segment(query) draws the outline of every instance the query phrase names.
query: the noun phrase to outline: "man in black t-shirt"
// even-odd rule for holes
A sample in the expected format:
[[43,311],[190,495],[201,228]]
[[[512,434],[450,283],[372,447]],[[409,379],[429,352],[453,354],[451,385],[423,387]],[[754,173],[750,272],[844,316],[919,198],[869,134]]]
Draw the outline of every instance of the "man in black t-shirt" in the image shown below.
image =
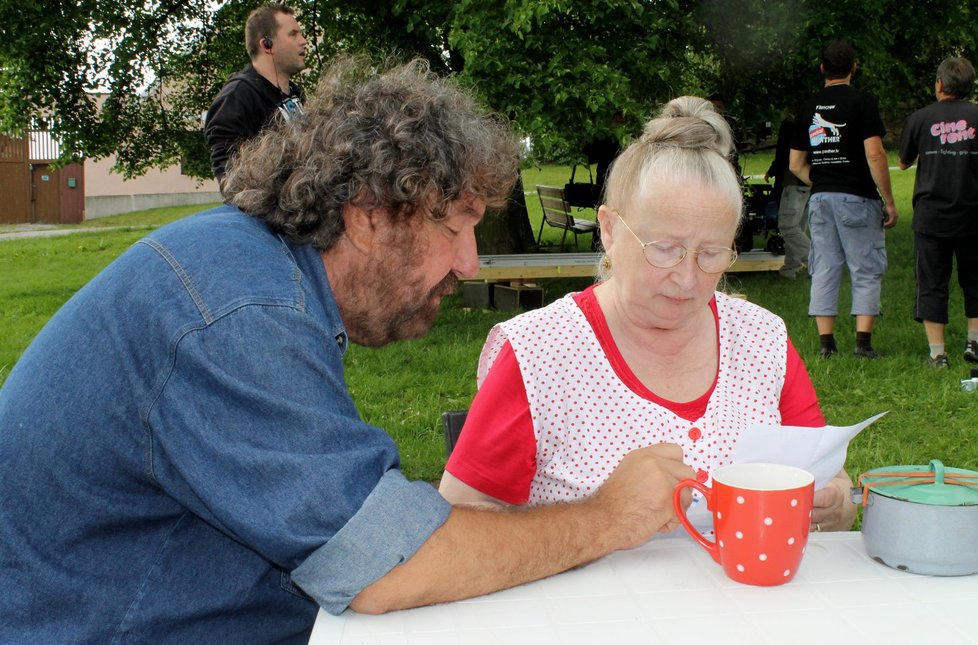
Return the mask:
[[290,79],[305,68],[305,50],[307,42],[291,8],[273,2],[260,7],[250,14],[245,25],[245,45],[252,62],[240,71],[232,74],[213,102],[205,118],[205,136],[211,151],[212,172],[223,192],[224,178],[231,156],[242,142],[256,136],[277,113],[285,120],[302,113],[303,93]]
[[852,298],[851,314],[856,318],[855,357],[871,358],[878,356],[871,343],[872,332],[880,309],[881,281],[886,268],[884,229],[895,225],[898,216],[891,189],[887,157],[882,141],[885,131],[874,96],[849,86],[857,68],[855,50],[845,42],[834,42],[824,49],[820,68],[825,79],[825,86],[799,109],[790,152],[789,167],[796,176],[812,188],[809,203],[809,223],[811,242],[809,269],[812,277],[809,314],[815,318],[820,338],[820,356],[828,358],[837,352],[834,336],[835,319],[838,311],[838,296],[843,270],[849,268]]
[[963,292],[968,328],[964,357],[967,361],[978,362],[978,137],[978,106],[966,100],[972,91],[976,77],[973,65],[966,58],[947,58],[938,67],[935,84],[936,103],[915,112],[906,120],[900,147],[900,169],[906,169],[918,161],[913,200],[914,210],[912,225],[914,230],[916,291],[914,305],[914,318],[923,323],[930,350],[929,363],[937,367],[949,367],[945,348],[945,327],[948,322],[948,290],[953,258],[957,261],[958,280]]

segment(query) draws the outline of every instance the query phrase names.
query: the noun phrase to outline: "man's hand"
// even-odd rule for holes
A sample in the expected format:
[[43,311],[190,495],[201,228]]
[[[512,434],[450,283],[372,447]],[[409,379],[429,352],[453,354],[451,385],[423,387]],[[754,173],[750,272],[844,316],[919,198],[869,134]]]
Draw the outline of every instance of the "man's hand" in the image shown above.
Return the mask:
[[897,209],[895,203],[891,201],[891,202],[884,204],[884,209],[886,216],[883,224],[885,229],[891,228],[896,225],[898,217]]
[[[646,542],[654,533],[674,530],[679,524],[672,502],[674,488],[680,480],[695,477],[694,470],[683,463],[682,449],[676,444],[663,443],[632,451],[627,454],[616,469],[595,494],[585,503],[601,505],[608,517],[609,526],[620,543],[615,548],[632,548]],[[690,494],[688,490],[684,494],[684,507],[690,504]]]

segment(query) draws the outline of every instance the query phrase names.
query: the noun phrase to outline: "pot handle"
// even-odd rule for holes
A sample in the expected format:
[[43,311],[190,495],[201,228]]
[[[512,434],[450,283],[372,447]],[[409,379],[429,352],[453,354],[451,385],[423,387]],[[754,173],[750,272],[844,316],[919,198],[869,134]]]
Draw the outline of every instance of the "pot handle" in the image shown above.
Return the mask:
[[935,484],[939,486],[945,485],[944,478],[945,480],[945,468],[942,462],[938,459],[934,459],[929,462],[930,470],[935,473]]

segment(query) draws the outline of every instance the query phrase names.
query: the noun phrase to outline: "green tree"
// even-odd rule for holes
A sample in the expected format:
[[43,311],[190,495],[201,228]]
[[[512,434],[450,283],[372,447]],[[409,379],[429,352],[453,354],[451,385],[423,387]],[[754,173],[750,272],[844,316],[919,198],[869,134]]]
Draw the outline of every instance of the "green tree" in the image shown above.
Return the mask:
[[[796,105],[820,85],[817,66],[820,49],[830,40],[844,37],[858,49],[862,65],[857,84],[876,94],[889,122],[899,124],[908,112],[930,101],[934,68],[947,55],[977,56],[978,34],[972,27],[978,11],[972,0],[502,0],[495,2],[467,0],[296,0],[290,3],[317,47],[308,56],[311,69],[301,82],[312,85],[322,64],[337,51],[365,51],[375,56],[423,56],[439,71],[454,73],[475,88],[492,108],[510,117],[518,130],[533,141],[533,158],[566,161],[580,160],[583,141],[611,135],[623,140],[635,135],[656,104],[681,93],[723,92],[742,129],[755,134],[761,122],[774,121],[782,108]],[[46,3],[0,0],[0,132],[18,132],[36,121],[59,136],[65,158],[118,156],[118,169],[129,176],[182,160],[191,173],[209,177],[206,147],[200,132],[202,115],[228,75],[248,62],[243,46],[243,22],[257,1],[234,0],[216,5],[208,0],[86,0]],[[615,111],[625,116],[622,124],[611,123]]]

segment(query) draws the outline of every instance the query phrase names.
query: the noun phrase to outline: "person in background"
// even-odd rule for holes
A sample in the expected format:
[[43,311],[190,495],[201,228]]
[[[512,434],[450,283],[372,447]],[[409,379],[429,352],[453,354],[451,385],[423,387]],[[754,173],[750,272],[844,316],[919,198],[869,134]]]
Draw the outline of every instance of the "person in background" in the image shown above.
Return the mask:
[[785,243],[784,264],[779,270],[779,275],[784,278],[793,279],[806,268],[810,249],[810,241],[806,232],[808,216],[808,202],[811,188],[800,181],[789,169],[790,144],[794,128],[794,117],[789,114],[781,122],[777,136],[775,157],[764,176],[765,183],[774,177],[774,185],[771,197],[778,205],[778,230]]
[[[583,147],[583,151],[587,158],[587,163],[596,165],[595,174],[596,200],[592,207],[597,209],[604,194],[606,181],[611,165],[621,150],[621,144],[616,133],[611,133],[607,136],[589,141]],[[620,111],[615,111],[610,120],[611,126],[619,130],[624,123],[624,117]],[[602,249],[600,239],[600,233],[597,229],[592,236],[591,251],[598,251]]]
[[809,221],[811,244],[809,271],[811,276],[809,315],[815,317],[820,340],[820,357],[829,358],[838,352],[834,334],[842,272],[848,267],[851,284],[851,313],[856,319],[856,338],[853,352],[856,357],[871,359],[879,357],[872,345],[872,335],[881,304],[881,285],[887,262],[884,229],[896,225],[898,214],[891,188],[887,157],[882,140],[886,132],[874,96],[850,86],[857,69],[856,52],[849,44],[837,40],[824,48],[820,68],[825,80],[825,86],[799,109],[789,159],[790,170],[805,184],[811,186]]
[[978,106],[967,100],[973,90],[976,70],[967,58],[953,57],[944,60],[937,69],[935,84],[936,102],[913,113],[906,121],[900,145],[900,169],[906,169],[917,163],[913,202],[913,218],[916,290],[914,302],[914,318],[923,324],[930,351],[928,363],[945,369],[950,364],[945,347],[945,328],[948,322],[949,285],[953,261],[957,261],[958,282],[963,292],[967,330],[964,359],[969,362],[978,362],[978,137]]
[[307,643],[318,610],[379,612],[478,595],[576,567],[616,549],[631,548],[677,523],[670,494],[675,483],[691,474],[677,446],[661,445],[630,452],[593,498],[578,503],[509,511],[449,505],[428,482],[409,482],[400,471],[396,445],[384,431],[362,421],[345,383],[343,359],[350,342],[373,348],[427,333],[443,299],[479,268],[474,230],[487,206],[502,206],[518,173],[517,142],[508,128],[449,80],[436,78],[420,60],[379,73],[369,61],[337,61],[325,73],[302,118],[276,124],[243,146],[225,181],[229,204],[165,226],[135,244],[70,299],[39,333],[14,367],[0,392],[0,642]]
[[[739,178],[727,160],[733,140],[727,123],[703,98],[681,97],[669,102],[613,164],[599,216],[605,248],[597,285],[497,325],[489,334],[477,367],[479,387],[440,484],[440,491],[452,501],[534,506],[587,499],[596,492],[630,450],[663,443],[677,444],[699,481],[707,481],[716,468],[730,463],[733,446],[750,441],[753,424],[781,424],[816,427],[825,425],[812,384],[780,318],[756,305],[718,292],[719,279],[737,258],[731,246],[744,211]],[[847,500],[851,481],[843,469],[828,486],[816,492],[812,530],[846,530],[851,526],[856,508]]]
[[279,3],[269,3],[256,9],[249,15],[245,27],[245,46],[251,62],[240,71],[231,75],[214,100],[206,115],[204,133],[211,152],[212,172],[222,189],[228,165],[239,144],[257,135],[276,114],[287,120],[302,112],[304,95],[300,87],[291,80],[305,68],[306,40],[291,8]]
[[[599,199],[604,193],[604,188],[611,165],[622,149],[620,141],[616,133],[611,133],[604,137],[592,140],[584,145],[583,150],[589,164],[596,164],[595,181],[598,188]],[[625,124],[623,115],[620,111],[615,111],[610,120],[612,128],[619,129]]]
[[730,160],[739,176],[743,175],[742,168],[739,162],[739,144],[737,138],[736,118],[726,112],[726,101],[724,95],[716,91],[708,97],[708,99],[717,113],[721,115],[726,121],[730,127],[733,140],[730,156]]

